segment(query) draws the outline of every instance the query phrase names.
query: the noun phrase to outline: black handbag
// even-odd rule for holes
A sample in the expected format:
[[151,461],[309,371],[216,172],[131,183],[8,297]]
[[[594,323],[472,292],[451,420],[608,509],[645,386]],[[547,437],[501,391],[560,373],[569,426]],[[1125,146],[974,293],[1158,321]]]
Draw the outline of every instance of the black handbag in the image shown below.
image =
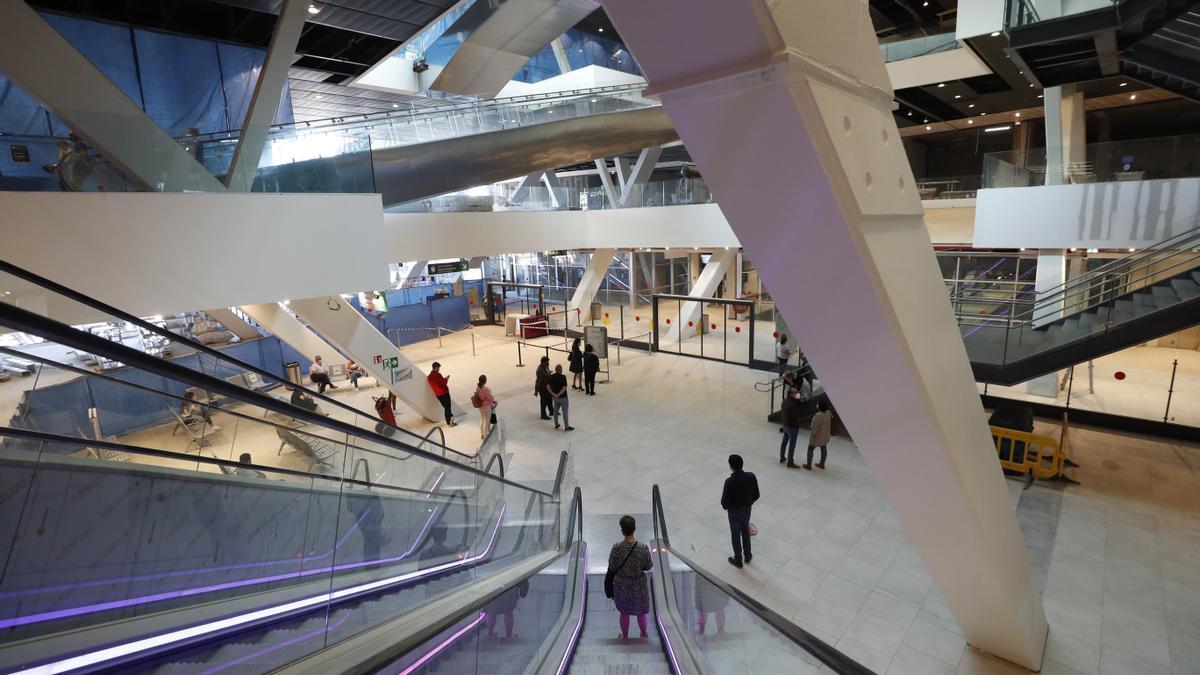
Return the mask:
[[638,545],[635,543],[621,564],[615,568],[611,567],[606,571],[606,575],[604,581],[604,590],[606,598],[613,599],[614,591],[614,584],[616,572],[623,568]]
[[490,418],[490,424],[494,425],[497,424],[498,419],[497,418],[496,414],[492,411]]

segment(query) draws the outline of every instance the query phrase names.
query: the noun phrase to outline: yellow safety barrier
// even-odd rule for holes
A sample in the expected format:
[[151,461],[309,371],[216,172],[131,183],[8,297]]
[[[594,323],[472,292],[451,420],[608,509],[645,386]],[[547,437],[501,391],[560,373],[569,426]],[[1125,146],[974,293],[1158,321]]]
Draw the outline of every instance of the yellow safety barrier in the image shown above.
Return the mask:
[[1074,483],[1079,483],[1066,475],[1065,471],[1068,466],[1078,466],[1069,458],[1068,447],[1069,424],[1065,413],[1059,438],[994,426],[990,427],[1002,468],[1025,477],[1031,482],[1034,478],[1051,479]]

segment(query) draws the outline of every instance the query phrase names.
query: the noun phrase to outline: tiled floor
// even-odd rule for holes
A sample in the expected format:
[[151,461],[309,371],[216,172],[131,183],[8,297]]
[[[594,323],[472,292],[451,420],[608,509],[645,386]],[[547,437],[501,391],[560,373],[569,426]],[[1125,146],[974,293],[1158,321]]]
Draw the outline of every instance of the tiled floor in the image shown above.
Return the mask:
[[[778,429],[765,421],[767,399],[752,386],[767,374],[691,358],[623,351],[623,362],[594,398],[572,394],[574,433],[557,432],[538,418],[530,368],[515,368],[515,346],[477,340],[477,356],[471,357],[469,339],[462,336],[404,348],[421,366],[436,358],[465,380],[487,373],[507,424],[512,477],[544,478],[553,472],[560,449],[570,449],[588,513],[648,512],[651,484],[660,483],[674,543],[708,568],[880,673],[1009,673],[1019,669],[971,650],[854,446],[844,439],[833,440],[827,472],[790,471],[777,463]],[[1073,428],[1071,439],[1081,486],[1010,484],[1051,627],[1044,673],[1198,673],[1200,663],[1200,448]],[[759,478],[764,497],[755,511],[755,562],[741,571],[727,565],[728,537],[718,499],[730,451],[740,451]],[[463,431],[452,429],[452,446]]]
[[[479,445],[477,418],[465,403],[476,376],[487,373],[507,428],[510,477],[543,481],[553,475],[560,450],[569,450],[588,514],[648,513],[651,485],[660,484],[674,544],[704,566],[880,673],[1014,673],[1020,670],[971,650],[852,443],[834,439],[826,472],[789,470],[777,463],[778,429],[765,421],[769,400],[752,386],[769,374],[698,359],[625,350],[594,398],[571,391],[573,432],[565,433],[538,419],[533,366],[516,367],[516,346],[491,329],[477,330],[474,356],[469,332],[404,347],[405,354],[423,368],[436,358],[452,378],[452,393],[468,410],[468,418],[446,434],[450,446],[471,451]],[[1200,673],[1200,448],[1073,428],[1071,438],[1079,486],[1010,484],[1051,628],[1043,673]],[[740,452],[759,479],[763,497],[755,511],[755,561],[741,571],[727,565],[728,537],[718,500],[728,452]],[[366,409],[377,390],[356,392],[342,386],[333,396]],[[406,410],[399,423],[422,434],[433,426]],[[535,363],[541,350],[525,349],[524,363]],[[642,523],[641,538],[651,538],[649,523]]]

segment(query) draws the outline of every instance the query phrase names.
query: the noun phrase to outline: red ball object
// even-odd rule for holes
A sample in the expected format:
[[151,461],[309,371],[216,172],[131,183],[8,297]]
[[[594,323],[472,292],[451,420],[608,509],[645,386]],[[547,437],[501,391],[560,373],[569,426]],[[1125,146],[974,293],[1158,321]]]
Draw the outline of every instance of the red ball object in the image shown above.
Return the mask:
[[711,326],[712,330],[716,330],[717,328],[717,324],[713,323]]
[[1118,371],[1114,373],[1114,378],[1118,380],[1124,380],[1126,377],[1126,373],[1122,371]]
[[735,333],[740,333],[740,326],[735,326]]
[[635,322],[638,321],[640,321],[640,316],[635,316]]
[[666,319],[666,324],[669,325],[670,325],[671,321],[670,319]]
[[779,337],[779,333],[776,331],[777,332],[773,332],[772,334],[774,338],[778,338]]
[[689,327],[692,327],[694,325],[693,321],[689,321],[688,324]]

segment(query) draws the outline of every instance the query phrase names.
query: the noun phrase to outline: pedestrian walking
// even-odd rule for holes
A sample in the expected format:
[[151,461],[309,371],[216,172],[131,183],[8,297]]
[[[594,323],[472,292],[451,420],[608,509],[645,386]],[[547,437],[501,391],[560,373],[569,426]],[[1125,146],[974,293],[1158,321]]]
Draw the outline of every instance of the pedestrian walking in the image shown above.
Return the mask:
[[794,455],[799,433],[800,421],[800,403],[801,393],[794,387],[789,387],[782,405],[781,416],[781,427],[782,437],[780,447],[779,463],[785,463],[788,468],[799,468],[794,462]]
[[549,367],[550,361],[549,356],[543,356],[536,371],[535,378],[534,395],[539,398],[539,407],[540,419],[545,420],[551,419],[551,415],[553,404],[553,398],[550,393],[549,388],[549,381],[552,374]]
[[599,358],[596,354],[593,345],[587,343],[583,359],[585,390],[585,395],[595,395],[595,390],[596,376],[600,368]]
[[832,435],[832,417],[828,400],[823,397],[818,402],[818,411],[812,418],[810,434],[807,451],[807,461],[802,467],[807,470],[812,470],[813,451],[815,447],[819,447],[821,451],[820,461],[816,466],[820,469],[825,469],[825,464],[827,457],[827,447]]
[[778,373],[781,377],[786,370],[791,354],[791,348],[787,345],[789,337],[785,334],[781,334],[776,345],[776,357],[778,369]]
[[550,377],[548,386],[553,402],[553,415],[554,425],[556,429],[560,428],[559,417],[561,411],[565,431],[575,430],[569,423],[569,404],[567,380],[562,370],[562,365],[558,363],[555,367],[555,373]]
[[581,385],[583,372],[584,372],[583,353],[580,346],[581,342],[581,338],[576,338],[573,343],[568,358],[569,370],[573,374],[572,383],[572,389],[583,390]]
[[486,440],[491,425],[495,423],[495,409],[498,403],[490,389],[486,386],[487,380],[486,375],[480,375],[477,382],[477,388],[471,399],[473,406],[479,410],[480,418],[481,439]]
[[452,410],[451,399],[448,388],[448,382],[449,376],[443,376],[440,372],[441,363],[434,361],[431,367],[431,371],[427,378],[427,380],[433,392],[443,407],[445,418],[447,425],[451,427],[456,426]]
[[618,639],[628,639],[630,616],[636,616],[641,638],[648,638],[648,617],[650,602],[646,573],[652,569],[653,565],[648,546],[635,539],[636,521],[631,515],[624,515],[618,520],[623,537],[622,541],[615,543],[610,552],[605,584],[606,595],[610,592],[615,605],[620,614],[619,621],[620,632]]
[[721,506],[727,513],[731,534],[733,557],[728,558],[729,563],[738,568],[743,568],[743,561],[748,565],[752,559],[750,527],[751,509],[760,496],[757,481],[754,474],[743,470],[744,464],[743,458],[737,454],[731,454],[728,459],[731,474],[725,481],[721,498]]

